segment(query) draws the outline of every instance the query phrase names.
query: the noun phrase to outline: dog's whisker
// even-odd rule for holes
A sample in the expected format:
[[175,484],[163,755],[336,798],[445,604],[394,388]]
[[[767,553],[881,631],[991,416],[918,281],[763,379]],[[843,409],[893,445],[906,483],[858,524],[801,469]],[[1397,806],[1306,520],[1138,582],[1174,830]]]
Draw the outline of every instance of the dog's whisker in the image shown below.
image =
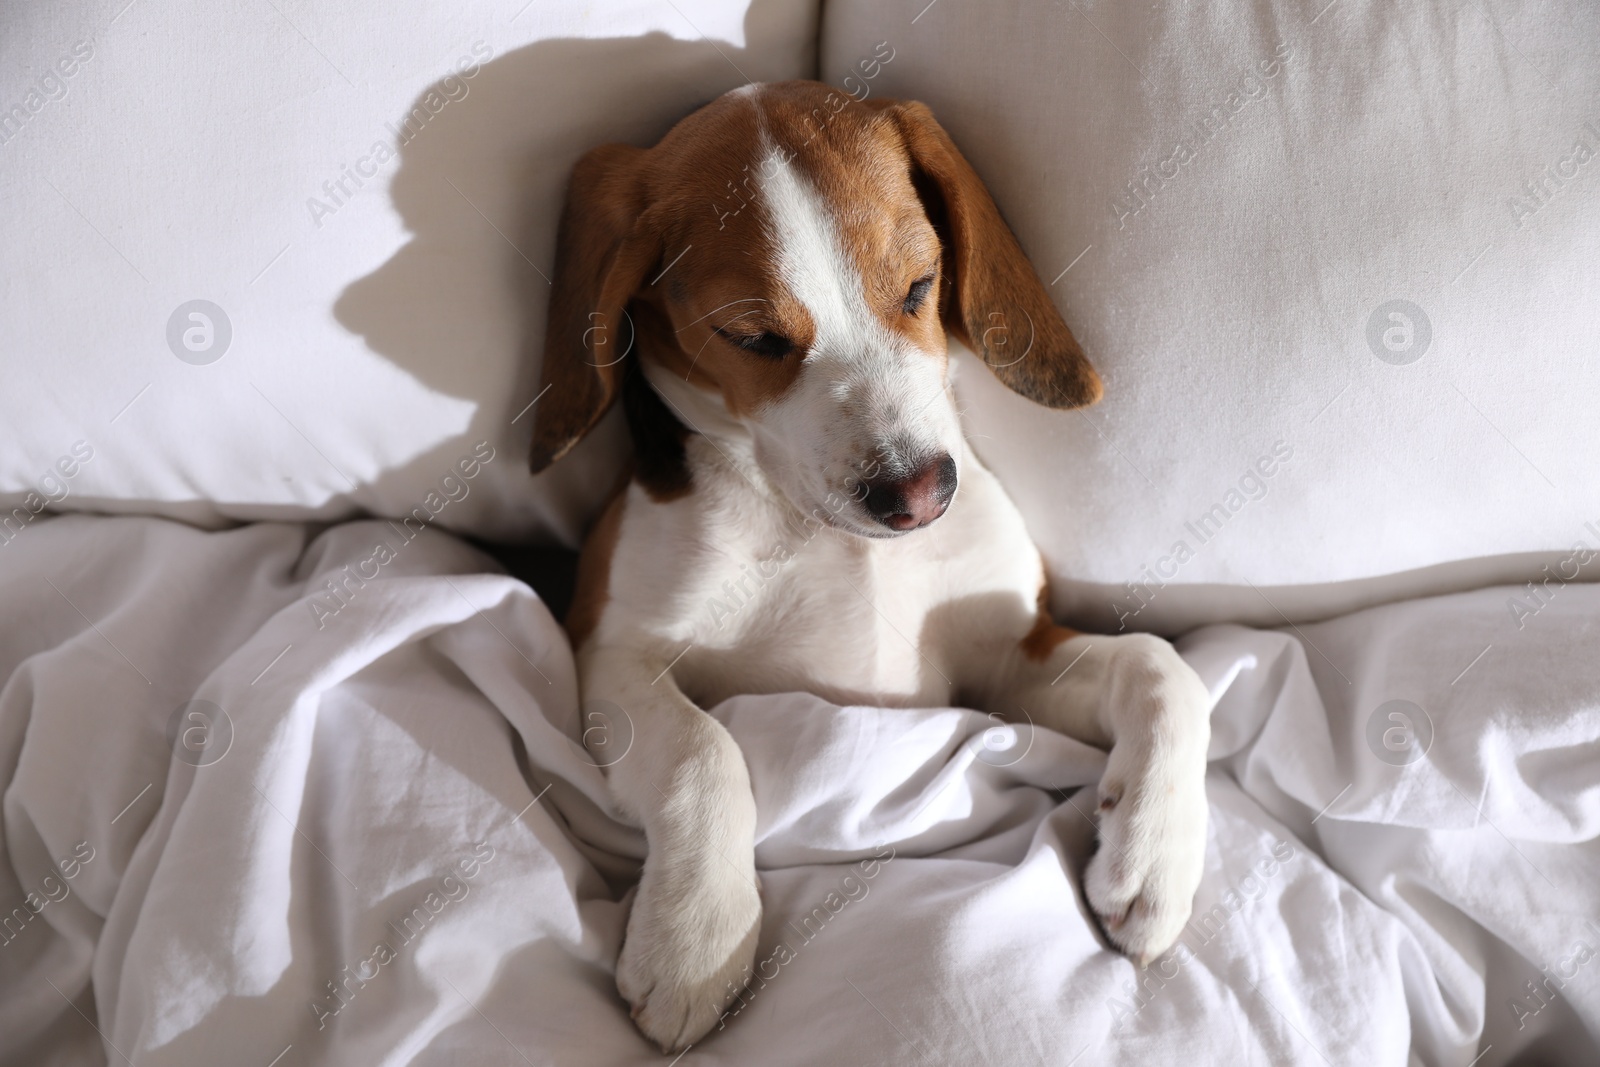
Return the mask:
[[712,310],[674,331],[675,334],[710,317],[720,311],[735,304],[750,302],[770,303],[768,299],[751,297],[752,298],[742,298],[730,301]]

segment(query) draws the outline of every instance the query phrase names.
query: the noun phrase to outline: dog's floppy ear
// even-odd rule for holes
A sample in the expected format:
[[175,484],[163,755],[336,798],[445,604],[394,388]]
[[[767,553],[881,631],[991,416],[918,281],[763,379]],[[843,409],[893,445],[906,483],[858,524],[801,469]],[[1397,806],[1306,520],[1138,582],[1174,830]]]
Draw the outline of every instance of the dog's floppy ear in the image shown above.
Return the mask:
[[530,457],[532,472],[539,473],[567,453],[606,413],[621,392],[625,362],[637,344],[626,306],[659,256],[659,240],[645,192],[646,150],[615,144],[592,149],[574,166],[558,231],[555,272],[548,313],[539,398]]
[[1094,403],[1103,395],[1100,380],[1057,310],[980,178],[924,104],[917,102],[886,102],[885,110],[898,125],[912,161],[913,180],[945,248],[945,282],[940,300],[946,328],[981,358],[1004,384],[1023,396],[1050,408],[1072,408]]

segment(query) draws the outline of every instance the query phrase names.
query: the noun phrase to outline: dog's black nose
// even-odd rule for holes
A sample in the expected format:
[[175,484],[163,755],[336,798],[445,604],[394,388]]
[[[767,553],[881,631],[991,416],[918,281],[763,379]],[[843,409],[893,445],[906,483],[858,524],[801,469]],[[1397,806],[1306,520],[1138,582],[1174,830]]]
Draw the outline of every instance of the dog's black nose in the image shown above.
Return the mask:
[[866,508],[879,522],[893,530],[906,531],[927,525],[942,515],[948,507],[957,487],[957,470],[953,457],[942,453],[905,479],[867,481],[864,501]]

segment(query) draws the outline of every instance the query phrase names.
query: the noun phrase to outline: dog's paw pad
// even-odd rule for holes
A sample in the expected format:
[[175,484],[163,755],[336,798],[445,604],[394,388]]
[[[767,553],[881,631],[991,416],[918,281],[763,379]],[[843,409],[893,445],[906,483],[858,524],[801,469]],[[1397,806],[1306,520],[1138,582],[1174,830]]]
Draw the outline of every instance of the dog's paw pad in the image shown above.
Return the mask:
[[1172,947],[1189,919],[1204,860],[1206,803],[1202,781],[1185,788],[1157,788],[1121,798],[1100,820],[1100,847],[1088,866],[1084,892],[1108,939],[1137,963],[1153,959]]
[[648,877],[636,897],[617,967],[616,984],[638,1029],[667,1053],[677,1053],[710,1031],[742,986],[746,970],[753,962],[760,925],[760,900],[752,882],[721,877],[672,897],[656,892]]

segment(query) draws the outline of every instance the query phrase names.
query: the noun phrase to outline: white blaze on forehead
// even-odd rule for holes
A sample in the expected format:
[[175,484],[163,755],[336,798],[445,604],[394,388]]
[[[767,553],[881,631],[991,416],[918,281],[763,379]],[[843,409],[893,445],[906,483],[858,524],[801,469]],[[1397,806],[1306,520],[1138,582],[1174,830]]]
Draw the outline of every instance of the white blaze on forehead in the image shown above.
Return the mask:
[[803,175],[763,136],[763,154],[759,182],[770,238],[777,253],[779,281],[806,307],[814,322],[815,342],[809,356],[820,355],[844,359],[860,359],[874,349],[885,351],[901,347],[867,307],[863,283],[855,264],[847,253],[825,201]]
[[807,310],[815,334],[798,382],[764,414],[756,431],[757,447],[783,469],[782,479],[793,484],[792,499],[820,500],[824,490],[852,494],[860,476],[900,475],[940,454],[958,451],[959,426],[946,390],[943,361],[882,321],[870,306],[857,261],[850,255],[828,201],[762,132],[763,161],[757,168],[758,202],[775,257],[775,280]]

